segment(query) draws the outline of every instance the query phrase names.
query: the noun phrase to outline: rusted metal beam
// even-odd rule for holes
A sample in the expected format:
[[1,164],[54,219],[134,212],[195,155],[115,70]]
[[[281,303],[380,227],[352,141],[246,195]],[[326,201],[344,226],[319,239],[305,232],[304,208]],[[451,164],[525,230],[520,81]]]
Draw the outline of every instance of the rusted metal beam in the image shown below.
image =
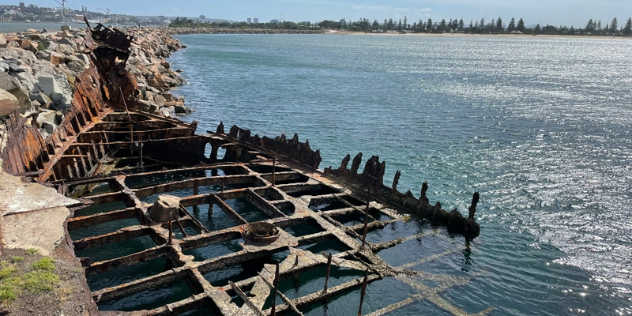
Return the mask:
[[[255,306],[255,305],[245,293],[237,286],[231,281],[229,279],[229,284],[234,292],[240,296],[245,303],[256,315],[261,316],[265,316],[261,310]],[[271,314],[274,315],[274,313]]]

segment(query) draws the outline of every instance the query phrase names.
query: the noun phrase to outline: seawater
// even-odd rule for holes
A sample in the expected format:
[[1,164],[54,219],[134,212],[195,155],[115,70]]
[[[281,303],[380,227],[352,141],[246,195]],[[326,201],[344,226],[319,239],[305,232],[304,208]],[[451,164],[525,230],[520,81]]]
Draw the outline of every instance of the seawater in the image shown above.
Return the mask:
[[[311,147],[321,149],[322,167],[337,166],[346,154],[378,155],[387,162],[385,185],[389,185],[396,170],[403,171],[398,187],[418,195],[423,181],[428,181],[430,202],[440,201],[445,208],[466,211],[474,191],[482,193],[476,218],[482,227],[481,235],[468,245],[461,236],[450,236],[451,245],[431,244],[415,241],[387,255],[396,264],[408,262],[451,246],[462,250],[417,268],[435,273],[462,275],[485,272],[465,286],[449,289],[441,295],[470,314],[491,306],[497,309],[492,315],[601,315],[632,314],[632,169],[632,84],[632,41],[600,38],[409,36],[259,35],[189,35],[176,37],[189,47],[169,58],[173,68],[181,68],[189,84],[175,90],[196,111],[182,119],[200,121],[199,132],[214,130],[219,122],[238,125],[259,134],[271,136],[299,134],[303,142],[308,137]],[[391,293],[408,293],[407,286],[390,278],[369,286],[366,313],[407,297]],[[310,311],[309,315],[347,315],[355,312],[358,294],[354,292]],[[438,310],[425,300],[398,311],[393,315],[417,315]],[[426,222],[415,220],[391,229],[392,236],[429,229]]]

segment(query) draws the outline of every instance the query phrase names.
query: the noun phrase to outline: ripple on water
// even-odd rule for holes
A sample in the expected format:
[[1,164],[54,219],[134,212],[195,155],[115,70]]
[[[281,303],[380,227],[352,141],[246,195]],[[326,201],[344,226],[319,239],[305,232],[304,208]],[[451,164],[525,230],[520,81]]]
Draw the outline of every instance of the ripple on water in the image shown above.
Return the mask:
[[200,130],[214,130],[220,120],[228,125],[237,124],[267,136],[298,133],[303,141],[308,137],[312,148],[321,148],[322,167],[338,166],[345,155],[363,152],[365,158],[375,154],[387,161],[385,183],[389,185],[396,170],[403,171],[398,187],[418,195],[423,181],[431,183],[428,195],[432,203],[438,200],[448,209],[467,210],[473,190],[482,192],[477,217],[483,226],[482,235],[472,243],[466,271],[489,269],[489,273],[464,288],[467,299],[460,307],[472,313],[492,305],[508,314],[575,314],[581,311],[602,313],[629,312],[632,283],[632,207],[629,202],[632,197],[632,132],[629,127],[632,119],[631,65],[627,60],[632,51],[632,42],[603,39],[557,39],[549,38],[322,36],[221,36],[197,35],[179,37],[189,48],[171,56],[172,67],[184,69],[183,76],[192,82],[174,91],[186,97],[188,104],[198,111],[183,119],[200,121]]

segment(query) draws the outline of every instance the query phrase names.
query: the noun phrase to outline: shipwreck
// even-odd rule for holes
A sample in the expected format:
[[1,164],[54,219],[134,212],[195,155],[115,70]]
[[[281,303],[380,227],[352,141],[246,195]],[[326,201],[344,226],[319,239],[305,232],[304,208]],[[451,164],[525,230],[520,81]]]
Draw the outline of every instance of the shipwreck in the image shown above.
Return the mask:
[[[67,197],[77,199],[65,224],[65,240],[85,269],[86,278],[138,269],[124,283],[90,287],[91,295],[100,310],[116,310],[120,307],[137,315],[178,315],[198,310],[212,311],[216,315],[303,315],[308,307],[347,293],[357,293],[354,308],[361,315],[367,285],[389,278],[413,288],[413,294],[373,311],[369,315],[383,315],[424,299],[452,315],[468,314],[441,296],[441,292],[456,286],[463,286],[478,275],[458,276],[427,273],[411,267],[460,250],[456,248],[396,266],[388,263],[379,253],[409,241],[431,238],[448,238],[444,232],[475,238],[481,230],[474,218],[479,195],[474,193],[467,217],[456,210],[447,211],[427,196],[428,184],[424,183],[419,197],[398,191],[399,171],[390,187],[383,185],[385,163],[375,156],[365,161],[362,171],[362,154],[345,157],[337,168],[318,169],[321,161],[320,152],[311,148],[309,142],[300,142],[298,136],[261,137],[237,126],[226,129],[222,123],[213,131],[197,134],[197,122],[189,123],[149,112],[140,100],[136,79],[125,70],[132,38],[122,32],[99,25],[89,29],[90,67],[77,76],[71,107],[58,128],[46,139],[16,111],[9,119],[7,146],[2,154],[4,171],[54,188]],[[372,233],[408,220],[411,216],[425,218],[436,224],[438,228],[379,242],[366,237]],[[121,299],[143,293],[160,290],[174,284],[187,289],[185,295],[160,299],[154,306],[137,309],[115,304]],[[302,275],[319,271],[322,284],[319,289],[292,299],[278,288],[285,279],[300,280]],[[112,256],[107,250],[133,240],[142,240],[122,255]],[[330,276],[341,271],[352,271],[350,281],[331,283]],[[235,266],[242,272],[221,279],[216,272]],[[158,261],[159,270],[143,268],[142,264]],[[96,229],[107,223],[116,223],[110,230]],[[489,314],[491,307],[478,314]]]

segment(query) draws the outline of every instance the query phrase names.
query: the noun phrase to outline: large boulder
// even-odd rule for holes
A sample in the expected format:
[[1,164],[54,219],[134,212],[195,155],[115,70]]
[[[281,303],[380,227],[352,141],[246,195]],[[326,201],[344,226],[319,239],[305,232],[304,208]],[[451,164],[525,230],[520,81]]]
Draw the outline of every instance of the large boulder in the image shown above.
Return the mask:
[[[72,99],[72,91],[68,84],[67,80],[65,75],[58,76],[54,76],[51,74],[40,74],[38,77],[38,84],[40,88],[53,102],[57,108],[61,108],[69,106]],[[65,83],[66,86],[60,84],[60,82]]]
[[9,115],[19,108],[19,103],[17,98],[6,90],[0,89],[0,117],[3,117]]
[[7,41],[4,35],[0,33],[0,48],[8,47],[7,46]]
[[149,210],[149,215],[152,220],[159,222],[167,222],[173,218],[179,218],[180,198],[175,196],[169,195],[160,195],[153,205]]
[[59,44],[55,51],[65,55],[74,55],[75,51],[74,50],[70,45],[64,44]]
[[17,79],[11,76],[5,72],[0,72],[0,89],[6,90],[11,94],[17,98],[19,104],[20,112],[23,113],[31,108],[31,102],[29,98],[29,94],[27,90],[22,87]]
[[38,51],[36,46],[34,43],[27,39],[23,39],[21,43],[20,42],[20,47],[25,50],[32,51],[30,52],[37,53],[37,51]]

